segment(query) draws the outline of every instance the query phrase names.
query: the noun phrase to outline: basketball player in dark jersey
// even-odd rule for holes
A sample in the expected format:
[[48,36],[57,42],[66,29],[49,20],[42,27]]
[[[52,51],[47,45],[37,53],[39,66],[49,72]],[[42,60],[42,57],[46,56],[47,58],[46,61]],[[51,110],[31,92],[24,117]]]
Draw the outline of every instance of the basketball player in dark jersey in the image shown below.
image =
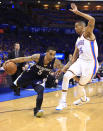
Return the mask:
[[31,56],[25,57],[21,57],[13,59],[8,60],[7,62],[11,61],[15,63],[19,63],[31,61],[35,61],[37,63],[33,65],[30,69],[31,70],[27,70],[22,73],[21,74],[16,80],[14,83],[15,87],[15,88],[22,87],[28,85],[30,85],[31,84],[36,92],[37,92],[38,95],[36,101],[36,107],[34,109],[34,116],[41,117],[43,114],[43,110],[42,112],[41,107],[43,100],[43,98],[44,86],[43,86],[40,84],[36,84],[35,81],[45,81],[48,76],[50,72],[52,72],[53,69],[58,68],[62,68],[63,66],[61,62],[57,59],[55,59],[55,56],[56,52],[55,48],[51,47],[50,46],[47,50],[45,55],[37,54],[35,54]]

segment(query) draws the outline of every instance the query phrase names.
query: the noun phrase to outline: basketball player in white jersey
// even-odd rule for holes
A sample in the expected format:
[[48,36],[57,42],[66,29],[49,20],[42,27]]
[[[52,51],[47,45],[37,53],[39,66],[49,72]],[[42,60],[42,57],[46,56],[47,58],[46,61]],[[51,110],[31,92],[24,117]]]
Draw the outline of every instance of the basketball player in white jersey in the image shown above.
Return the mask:
[[60,72],[57,73],[66,72],[64,75],[62,85],[62,95],[59,104],[56,109],[57,110],[61,110],[66,107],[67,107],[66,100],[67,93],[69,80],[74,77],[80,75],[79,84],[77,88],[78,88],[78,92],[80,99],[77,100],[72,103],[75,105],[79,105],[84,103],[89,102],[90,99],[87,96],[86,98],[86,93],[84,87],[93,77],[97,71],[98,67],[98,63],[97,59],[98,55],[98,48],[95,36],[93,33],[94,28],[95,24],[95,20],[93,17],[81,12],[77,9],[77,7],[73,2],[71,5],[72,10],[71,8],[70,11],[71,11],[77,15],[81,16],[88,20],[88,24],[87,27],[83,21],[79,21],[75,23],[75,28],[76,32],[79,36],[76,43],[75,48],[75,49],[71,63],[69,62],[64,66]]

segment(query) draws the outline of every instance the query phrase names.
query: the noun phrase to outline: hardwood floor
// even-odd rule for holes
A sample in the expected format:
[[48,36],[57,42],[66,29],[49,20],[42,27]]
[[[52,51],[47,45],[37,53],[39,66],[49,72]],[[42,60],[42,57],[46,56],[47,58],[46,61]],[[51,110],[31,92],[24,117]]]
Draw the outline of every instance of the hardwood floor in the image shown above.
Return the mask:
[[90,84],[86,86],[86,90],[87,94],[90,98],[91,99],[89,103],[79,106],[73,106],[72,103],[76,98],[74,96],[74,88],[69,88],[68,93],[67,100],[68,106],[65,110],[61,111],[55,111],[56,107],[58,104],[61,93],[61,91],[58,91],[49,93],[45,93],[44,98],[44,100],[42,108],[44,111],[44,116],[41,118],[37,118],[33,116],[33,109],[35,105],[35,102],[36,96],[33,96],[14,100],[3,102],[0,103],[0,131],[103,131],[103,82],[100,82],[96,83]]

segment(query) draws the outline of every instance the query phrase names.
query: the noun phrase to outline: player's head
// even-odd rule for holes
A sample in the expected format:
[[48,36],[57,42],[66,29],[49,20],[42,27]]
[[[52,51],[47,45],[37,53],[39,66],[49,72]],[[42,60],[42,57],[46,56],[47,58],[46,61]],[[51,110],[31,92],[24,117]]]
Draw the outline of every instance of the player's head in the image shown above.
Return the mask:
[[76,33],[80,35],[83,34],[83,33],[85,30],[86,25],[84,21],[77,21],[75,24],[75,29]]
[[46,56],[49,61],[52,61],[54,58],[56,53],[56,49],[53,47],[48,47],[48,48],[46,52]]
[[17,41],[14,45],[15,50],[19,50],[20,49],[20,45]]

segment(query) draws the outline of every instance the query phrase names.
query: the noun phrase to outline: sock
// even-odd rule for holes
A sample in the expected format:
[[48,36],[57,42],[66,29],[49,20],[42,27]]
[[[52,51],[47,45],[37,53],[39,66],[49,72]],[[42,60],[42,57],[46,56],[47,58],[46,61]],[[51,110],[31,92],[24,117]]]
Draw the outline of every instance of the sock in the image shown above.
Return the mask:
[[84,95],[80,98],[84,101],[86,101],[86,92],[84,88],[83,87],[82,91]]
[[66,90],[66,92],[62,92],[61,101],[62,102],[66,102],[67,92]]

